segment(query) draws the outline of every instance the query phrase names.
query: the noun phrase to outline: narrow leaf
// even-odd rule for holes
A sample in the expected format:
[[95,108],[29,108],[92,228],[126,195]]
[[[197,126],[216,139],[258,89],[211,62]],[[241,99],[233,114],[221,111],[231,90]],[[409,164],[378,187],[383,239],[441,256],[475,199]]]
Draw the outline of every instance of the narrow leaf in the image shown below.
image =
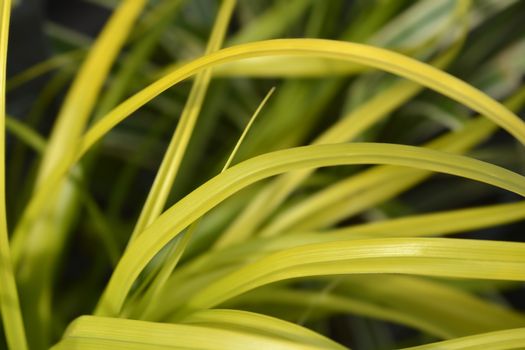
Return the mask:
[[5,0],[1,2],[0,15],[0,287],[0,306],[2,317],[3,325],[9,348],[23,350],[27,349],[27,344],[17,289],[16,285],[8,235],[6,212],[5,177],[5,129],[6,107],[6,71],[8,39],[11,5],[11,1]]
[[261,179],[287,171],[316,167],[347,164],[367,164],[376,163],[414,167],[427,170],[443,172],[482,181],[518,193],[525,197],[525,179],[521,176],[496,166],[469,158],[416,147],[386,144],[355,144],[319,145],[302,147],[275,152],[250,159],[227,170],[201,186],[162,214],[129,248],[117,266],[97,309],[99,315],[114,315],[119,313],[129,289],[142,269],[160,249],[185,228],[223,200],[243,188]]

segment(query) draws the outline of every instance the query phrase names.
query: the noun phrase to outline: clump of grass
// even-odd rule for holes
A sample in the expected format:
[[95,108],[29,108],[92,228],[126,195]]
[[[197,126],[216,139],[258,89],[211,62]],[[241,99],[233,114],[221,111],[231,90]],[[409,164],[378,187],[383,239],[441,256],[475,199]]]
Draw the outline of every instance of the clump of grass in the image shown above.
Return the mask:
[[[57,28],[48,35],[57,43],[56,55],[6,80],[7,43],[11,1],[2,1],[0,47],[2,127],[17,137],[0,158],[0,267],[2,324],[8,349],[335,349],[355,348],[466,349],[512,349],[525,345],[525,314],[507,302],[506,293],[519,291],[525,278],[525,245],[512,235],[520,226],[501,226],[525,219],[525,177],[521,176],[519,155],[525,142],[525,125],[517,114],[525,103],[524,70],[525,38],[521,32],[506,33],[497,23],[518,23],[525,10],[520,1],[318,1],[223,1],[200,7],[202,2],[126,0],[120,2],[96,1],[113,11],[102,31],[87,50]],[[55,72],[28,116],[6,117],[6,95],[46,72]],[[52,99],[63,101],[48,136],[38,134],[39,118],[49,112]],[[64,98],[56,96],[68,79],[72,79]],[[397,330],[412,329],[407,337]]]

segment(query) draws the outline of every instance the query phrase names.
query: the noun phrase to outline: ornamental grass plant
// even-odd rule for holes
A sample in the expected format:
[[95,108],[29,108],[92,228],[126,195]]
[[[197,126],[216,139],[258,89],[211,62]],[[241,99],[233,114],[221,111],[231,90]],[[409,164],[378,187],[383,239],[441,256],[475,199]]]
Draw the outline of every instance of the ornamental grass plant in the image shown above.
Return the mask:
[[[525,349],[525,233],[524,121],[519,117],[525,103],[525,2],[517,0],[194,0],[84,0],[108,15],[105,19],[78,12],[79,19],[104,23],[96,35],[83,34],[82,28],[49,19],[34,37],[42,36],[49,50],[48,57],[8,75],[7,67],[15,64],[16,32],[9,33],[11,21],[22,7],[35,5],[29,0],[1,0],[0,33],[1,108],[0,193],[0,303],[4,340],[0,346],[7,349],[179,349],[208,350],[284,349]],[[38,91],[31,97],[26,88],[37,81]],[[27,96],[21,106],[16,96]]]

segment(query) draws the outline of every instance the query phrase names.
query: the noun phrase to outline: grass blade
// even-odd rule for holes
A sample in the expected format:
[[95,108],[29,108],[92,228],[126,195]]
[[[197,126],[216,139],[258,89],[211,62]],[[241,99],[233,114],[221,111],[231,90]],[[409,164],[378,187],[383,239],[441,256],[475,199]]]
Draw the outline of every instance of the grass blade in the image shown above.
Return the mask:
[[239,265],[276,251],[313,243],[332,242],[356,239],[391,237],[417,237],[422,236],[445,235],[475,229],[491,227],[521,219],[525,216],[524,211],[525,202],[518,202],[509,204],[497,205],[438,213],[412,216],[380,222],[359,225],[315,233],[307,233],[301,232],[270,238],[264,238],[252,239],[237,245],[205,254],[183,266],[176,272],[175,279],[179,284],[189,279],[228,265]]
[[376,236],[388,236],[407,237],[428,236],[445,235],[478,229],[492,227],[525,219],[525,202],[521,202],[495,205],[448,211],[404,217],[385,221],[351,226],[351,227],[332,230],[323,232],[323,234],[337,235],[341,237],[350,237],[354,234]]
[[[411,82],[401,81],[373,98],[345,116],[312,142],[312,144],[323,144],[348,142],[380,118],[384,116],[420,91],[421,87]],[[217,240],[215,247],[220,248],[226,246],[250,236],[260,223],[270,215],[302,181],[312,174],[312,169],[283,175],[268,186],[251,202]]]
[[[492,119],[501,126],[525,140],[525,127],[519,118],[499,104],[471,86],[449,75],[427,65],[389,51],[362,45],[327,40],[309,39],[285,39],[252,43],[224,49],[195,60],[159,80],[127,100],[118,106],[90,129],[84,137],[78,159],[96,142],[117,124],[143,105],[163,91],[186,78],[202,70],[225,62],[239,60],[243,58],[258,57],[277,55],[299,55],[297,56],[336,58],[387,70],[413,80],[438,91],[461,102]],[[56,187],[74,161],[64,158],[55,168],[47,183],[47,189],[38,194],[28,206],[26,212],[17,229],[19,231],[30,222],[43,205],[44,201],[52,188]]]
[[220,64],[247,58],[283,55],[311,56],[338,59],[360,64],[383,70],[407,78],[443,94],[469,107],[492,120],[525,144],[525,125],[517,116],[495,101],[470,85],[446,73],[421,62],[409,58],[391,51],[360,44],[318,39],[278,39],[251,43],[230,47],[202,57],[191,62],[160,79],[118,106],[90,129],[85,135],[80,154],[84,153],[113,127],[147,102],[168,88],[206,68]]
[[212,310],[204,310],[193,314],[181,322],[185,324],[211,326],[219,328],[242,331],[257,334],[265,334],[299,343],[317,345],[332,348],[346,349],[344,347],[322,336],[315,332],[292,323],[287,322],[271,317],[254,313],[238,310],[214,309]]
[[[430,174],[424,175],[422,171],[418,174],[413,171],[386,167],[380,167],[367,170],[353,177],[339,182],[306,199],[301,203],[296,204],[292,209],[282,212],[269,224],[263,229],[262,235],[271,235],[285,231],[312,230],[331,225],[344,218],[357,213],[381,201],[391,197],[410,187],[426,178]],[[462,153],[466,151],[482,141],[495,131],[494,125],[487,121],[478,117],[465,125],[463,129],[453,133],[447,134],[427,144],[426,146],[447,152]],[[504,103],[512,110],[519,109],[525,99],[525,88],[522,88]],[[372,177],[377,177],[375,182]],[[347,200],[352,197],[352,201]]]
[[204,288],[182,306],[181,315],[197,310],[209,308],[259,286],[287,279],[320,275],[333,275],[359,273],[397,273],[462,278],[510,280],[525,281],[525,245],[519,243],[439,238],[392,238],[388,239],[358,240],[308,245],[278,252],[235,271]]
[[45,148],[46,142],[36,131],[29,127],[25,124],[12,117],[6,116],[5,121],[5,125],[8,131],[15,135],[20,139],[26,144],[39,153],[42,153]]
[[[199,73],[196,77],[180,119],[167,149],[134,229],[129,240],[128,245],[132,243],[141,233],[147,227],[158,217],[164,208],[176,177],[202,107],[207,90],[211,80],[211,69]],[[166,261],[159,267],[159,271],[146,293],[142,298],[139,308],[143,319],[146,319],[152,298],[156,298],[162,289],[166,281],[178,262],[196,227],[190,227],[183,237],[174,243],[167,254]],[[205,53],[210,53],[219,49],[224,39],[236,2],[235,0],[226,0],[221,4]]]
[[120,5],[107,24],[87,56],[74,81],[62,106],[50,139],[48,147],[43,158],[38,183],[39,185],[63,157],[70,158],[74,156],[78,140],[84,129],[94,105],[111,67],[137,17],[145,5],[146,0],[127,0]]
[[481,349],[502,350],[506,350],[522,348],[525,341],[525,328],[518,328],[516,329],[512,329],[482,334],[456,339],[435,343],[408,348],[405,350],[438,350],[442,349],[453,350],[470,350]]
[[521,176],[496,166],[469,158],[417,147],[386,144],[355,144],[323,145],[307,146],[270,153],[241,163],[210,180],[170,208],[155,221],[130,247],[117,266],[97,309],[99,315],[115,315],[119,313],[129,289],[140,272],[156,253],[182,230],[220,202],[241,189],[261,179],[287,171],[323,166],[349,164],[366,164],[377,163],[420,168],[427,170],[443,172],[473,179],[501,187],[525,196],[525,179]]
[[[148,292],[142,299],[142,305],[145,305],[140,313],[142,315],[141,319],[148,319],[150,315],[149,312],[154,304],[150,301],[157,299],[160,294],[165,287],[166,282],[178,263],[188,244],[195,232],[200,221],[198,220],[190,225],[188,229],[183,233],[183,237],[179,238],[173,245],[169,253],[166,262],[161,266],[160,271]],[[272,88],[259,105],[253,114],[234,147],[220,173],[222,173],[229,168],[237,152],[257,117],[273,93],[276,88]]]
[[[198,74],[196,77],[180,119],[161,164],[140,215],[129,242],[131,242],[148,226],[155,220],[165,207],[166,201],[171,190],[191,136],[204,101],[205,96],[211,79],[211,70],[209,69]],[[222,2],[206,51],[206,55],[218,50],[222,44],[235,6],[236,0],[226,0]]]
[[53,70],[73,65],[74,63],[85,55],[84,50],[75,50],[54,56],[44,61],[38,63],[18,74],[10,78],[7,82],[7,90],[8,92],[17,88],[32,80],[37,78]]
[[[524,316],[506,308],[482,299],[476,296],[441,283],[413,276],[389,275],[379,276],[384,283],[377,283],[377,276],[365,275],[354,275],[338,279],[340,286],[327,293],[320,293],[319,289],[309,290],[270,286],[258,289],[240,296],[228,302],[228,306],[247,308],[263,308],[269,305],[284,306],[295,305],[303,310],[308,308],[312,311],[342,312],[370,317],[406,325],[443,339],[447,339],[479,333],[524,326],[525,322]],[[415,293],[407,294],[407,289]]]
[[[84,130],[109,71],[143,7],[146,0],[127,0],[122,2],[110,18],[87,56],[69,90],[60,110],[45,151],[41,158],[32,199],[41,191],[48,192],[46,206],[37,213],[34,220],[15,230],[13,237],[13,259],[16,266],[23,310],[30,346],[36,349],[46,348],[49,344],[53,314],[51,310],[52,298],[52,283],[60,253],[78,211],[79,199],[75,184],[66,177],[66,171],[53,188],[47,187],[47,182],[61,162],[74,159],[79,145],[79,139]],[[82,172],[78,166],[73,172],[77,176]]]
[[267,57],[248,59],[232,63],[227,63],[218,67],[214,72],[214,75],[220,77],[249,77],[272,78],[305,77],[317,77],[336,76],[340,75],[349,76],[366,71],[366,67],[345,62],[339,62],[322,58],[310,57],[305,57],[299,61],[294,57],[281,56],[283,57]]
[[[54,350],[67,349],[129,349],[175,349],[210,350],[263,349],[298,350],[342,349],[342,347],[327,340],[321,344],[295,343],[277,336],[254,334],[245,331],[225,330],[218,328],[202,326],[175,324],[156,323],[133,320],[87,316],[83,316],[72,323],[66,332],[62,341],[53,348]],[[289,325],[287,331],[293,330],[297,333],[295,325]],[[275,321],[281,324],[286,324],[285,322]]]
[[0,305],[4,329],[6,336],[8,345],[10,349],[19,349],[23,350],[27,349],[27,344],[17,289],[16,285],[7,229],[5,184],[5,153],[6,85],[6,72],[9,25],[11,6],[11,1],[5,0],[0,3],[1,8],[0,21],[0,286]]
[[[388,166],[374,167],[342,180],[306,198],[289,209],[280,213],[269,223],[258,232],[262,236],[271,236],[279,233],[309,230],[313,230],[329,226],[342,218],[351,216],[381,201],[391,197],[411,187],[427,178],[431,173],[418,170]],[[495,126],[485,119],[480,117],[466,124],[464,129],[446,134],[430,142],[424,146],[446,152],[462,153],[483,141],[495,130]]]

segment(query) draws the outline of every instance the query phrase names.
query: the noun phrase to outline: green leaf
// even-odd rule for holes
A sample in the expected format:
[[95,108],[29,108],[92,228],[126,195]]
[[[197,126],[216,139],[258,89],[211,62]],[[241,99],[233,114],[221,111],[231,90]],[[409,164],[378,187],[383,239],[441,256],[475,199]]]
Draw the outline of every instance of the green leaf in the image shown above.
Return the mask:
[[[18,225],[13,235],[13,259],[16,267],[24,316],[31,348],[40,349],[48,346],[51,331],[53,314],[51,310],[52,298],[52,282],[60,254],[78,210],[79,199],[75,184],[66,177],[67,171],[56,181],[55,186],[48,187],[48,181],[53,178],[53,172],[60,167],[60,163],[73,161],[79,148],[79,142],[107,76],[137,18],[145,5],[146,0],[127,0],[122,2],[109,19],[79,70],[62,104],[43,155],[40,161],[32,199],[42,191],[47,191],[45,207],[40,209],[34,219],[22,226]],[[78,167],[71,171],[77,176],[83,171]]]
[[23,123],[12,117],[6,116],[5,121],[5,125],[8,131],[15,135],[25,143],[35,150],[36,152],[41,153],[45,148],[46,141],[34,130]]
[[361,236],[365,235],[376,236],[390,236],[405,237],[428,236],[445,235],[478,229],[492,227],[525,219],[525,202],[521,201],[515,203],[501,204],[472,208],[409,216],[400,218],[352,226],[344,228],[331,230],[322,233],[342,237],[350,237],[354,234]]
[[8,235],[6,212],[5,177],[5,150],[6,88],[6,69],[8,38],[11,4],[9,0],[1,1],[0,14],[0,287],[0,306],[2,319],[9,348],[27,350],[27,344],[17,289],[16,285]]
[[360,44],[318,39],[279,39],[250,43],[227,48],[194,60],[160,79],[118,106],[90,129],[84,137],[80,154],[84,153],[96,142],[112,128],[140,107],[163,91],[203,69],[223,63],[254,57],[260,57],[282,55],[313,56],[344,60],[380,69],[407,78],[432,89],[460,102],[492,120],[525,144],[525,124],[514,114],[501,105],[470,85],[446,73],[426,64],[387,50]]
[[316,345],[324,347],[345,349],[342,346],[322,336],[315,332],[292,323],[287,322],[271,317],[244,311],[221,309],[214,309],[197,312],[182,320],[182,323],[196,325],[210,326],[216,328],[270,336],[287,340],[297,343]]
[[[68,328],[62,341],[52,348],[53,350],[70,349],[108,349],[152,349],[233,350],[262,349],[301,350],[340,349],[344,348],[328,340],[319,341],[322,337],[316,337],[300,327],[282,321],[265,319],[266,329],[265,335],[236,330],[231,327],[227,330],[208,326],[157,323],[133,320],[87,316],[83,316],[74,321]],[[294,333],[295,343],[282,337],[285,331],[288,336]],[[261,322],[255,315],[241,314],[246,318]],[[279,332],[274,328],[275,324],[287,327]],[[297,342],[300,338],[304,342]],[[303,336],[306,332],[309,336]]]
[[78,140],[83,131],[110,69],[137,17],[145,5],[146,0],[128,0],[121,3],[90,50],[75,79],[61,108],[50,138],[48,147],[43,158],[38,183],[42,182],[61,159],[74,157]]
[[[336,286],[328,289],[305,290],[272,286],[257,289],[235,298],[227,303],[228,307],[258,308],[263,310],[269,305],[275,305],[279,307],[296,306],[303,310],[309,310],[310,314],[321,313],[345,312],[402,324],[440,338],[449,339],[473,334],[523,326],[525,322],[524,316],[506,308],[482,299],[476,296],[441,283],[414,276],[390,275],[353,275],[346,277],[339,277],[326,286]],[[164,317],[170,313],[164,307],[162,311]],[[383,283],[376,283],[379,279]]]
[[[525,126],[517,117],[502,106],[479,91],[465,83],[447,74],[425,64],[389,51],[364,45],[325,40],[311,39],[284,39],[252,43],[224,49],[195,60],[159,80],[122,103],[90,129],[86,134],[82,142],[82,149],[77,156],[77,160],[97,141],[117,124],[143,105],[166,89],[180,81],[206,68],[225,62],[237,60],[244,58],[278,55],[299,55],[297,56],[336,58],[383,69],[413,80],[453,98],[487,116],[523,141],[525,137]],[[52,189],[56,187],[74,161],[65,157],[54,169],[46,183],[46,187],[34,196],[16,230],[24,232],[26,226],[44,206],[45,200]]]
[[131,286],[138,275],[155,254],[166,244],[186,227],[219,203],[237,191],[261,179],[287,171],[324,166],[350,164],[372,164],[377,163],[412,167],[457,175],[485,182],[517,193],[525,196],[525,179],[521,176],[496,166],[469,158],[417,147],[386,144],[377,144],[356,143],[352,144],[320,145],[302,147],[275,152],[250,159],[227,170],[201,186],[162,214],[129,248],[117,266],[98,307],[98,315],[117,315]]
[[395,273],[475,279],[525,280],[525,244],[519,243],[439,238],[386,238],[384,239],[341,241],[308,245],[280,251],[239,269],[212,283],[192,296],[181,308],[180,314],[184,315],[193,311],[212,307],[254,288],[274,282],[294,278],[327,275],[375,273]]
[[[148,226],[155,220],[165,207],[166,201],[171,190],[201,109],[212,75],[210,70],[205,70],[197,75],[191,90],[177,126],[164,156],[137,223],[131,236],[129,242],[131,242]],[[222,2],[214,27],[213,27],[206,52],[208,54],[217,51],[221,46],[225,36],[236,2],[235,0],[226,0]]]
[[517,349],[522,348],[525,341],[525,328],[518,328],[516,329],[512,329],[482,334],[461,338],[425,345],[408,348],[405,350],[439,350],[443,349],[452,350],[471,350],[480,349],[503,350]]
[[[386,166],[382,166],[366,170],[350,178],[343,179],[294,205],[293,207],[280,213],[264,228],[258,233],[269,236],[282,232],[312,230],[332,225],[341,220],[359,212],[379,202],[392,197],[422,181],[431,174]],[[488,121],[478,117],[466,123],[462,129],[442,136],[426,144],[425,146],[448,152],[462,153],[470,149],[484,140],[497,129]],[[504,103],[512,110],[518,109],[523,103],[525,99],[525,88],[522,88]],[[266,202],[271,206],[281,193],[273,193],[273,189],[268,189],[259,206]],[[285,177],[292,178],[296,174],[289,174]],[[255,210],[257,220],[260,211]],[[244,230],[249,230],[250,226],[243,226]],[[288,190],[284,185],[281,190]],[[259,208],[254,203],[253,208]]]

